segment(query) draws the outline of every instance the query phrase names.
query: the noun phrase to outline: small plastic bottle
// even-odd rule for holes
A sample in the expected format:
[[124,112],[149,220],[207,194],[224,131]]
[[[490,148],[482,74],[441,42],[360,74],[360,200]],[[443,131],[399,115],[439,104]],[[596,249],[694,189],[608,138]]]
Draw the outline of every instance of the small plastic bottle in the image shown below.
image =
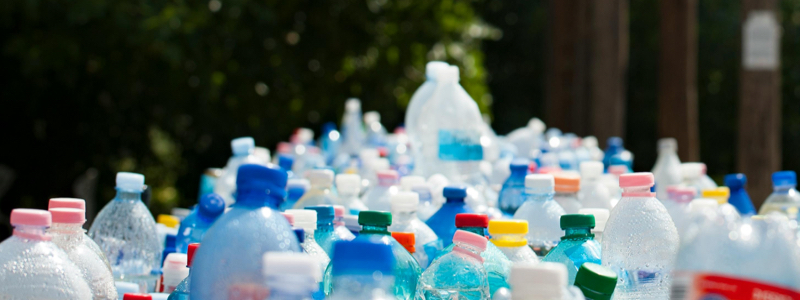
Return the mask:
[[480,255],[486,248],[488,242],[484,236],[474,234],[466,231],[459,230],[454,234],[453,241],[455,245],[452,251],[435,260],[426,271],[421,274],[417,289],[417,293],[424,299],[472,299],[476,300],[487,299],[491,298],[487,273],[483,265],[483,259]]
[[334,218],[333,222],[334,230],[335,235],[344,240],[351,240],[355,238],[355,236],[346,226],[344,219],[346,215],[345,211],[346,211],[345,207],[340,205],[334,205]]
[[725,185],[729,187],[730,191],[729,203],[735,207],[741,215],[747,216],[756,214],[756,211],[749,195],[745,188],[747,181],[746,175],[739,173],[734,174],[729,174],[724,177]]
[[235,201],[233,194],[236,190],[237,172],[238,168],[244,164],[264,164],[266,163],[254,154],[255,146],[255,140],[251,137],[242,137],[231,140],[231,146],[233,155],[228,161],[224,169],[222,176],[215,181],[214,192],[225,198],[226,206],[232,205]]
[[611,201],[612,197],[611,194],[607,188],[601,181],[601,177],[603,174],[603,166],[601,162],[591,161],[585,161],[580,164],[580,177],[581,184],[578,196],[582,208],[596,208],[609,210],[612,208]]
[[582,207],[581,203],[578,198],[578,192],[580,189],[580,177],[566,173],[554,174],[554,180],[555,184],[554,189],[556,193],[554,199],[564,210],[568,214],[576,214]]
[[537,256],[529,246],[525,236],[528,232],[528,222],[521,220],[493,220],[489,222],[488,230],[491,237],[492,243],[498,247],[512,263],[531,262],[535,263],[540,261]]
[[396,194],[399,190],[399,177],[396,171],[392,170],[385,170],[377,172],[378,184],[370,188],[362,198],[362,202],[371,210],[376,211],[390,211],[391,207],[390,200],[392,195]]
[[[312,210],[316,212],[316,230],[313,230],[315,240],[328,256],[332,255],[333,245],[335,242],[343,240],[351,240],[355,238],[349,231],[345,231],[349,236],[342,236],[338,235],[334,227],[335,212],[335,208],[332,206],[319,205],[321,206],[310,206],[305,208],[308,210]],[[292,210],[287,210],[290,214]]]
[[[301,209],[293,209],[285,211],[294,217],[294,226],[304,230],[304,234],[303,241],[300,245],[306,253],[317,261],[321,273],[324,271],[330,262],[330,258],[323,248],[317,243],[315,232],[317,228],[317,210]],[[333,218],[329,216],[329,223]],[[329,205],[328,208],[333,209]]]
[[224,213],[225,207],[224,199],[220,196],[214,193],[210,193],[202,196],[197,206],[180,224],[176,238],[176,249],[178,253],[186,253],[188,250],[188,245],[194,243],[199,243],[207,231],[220,216]]
[[759,210],[759,215],[766,215],[772,212],[778,212],[787,216],[790,220],[794,220],[798,218],[798,212],[800,212],[800,194],[796,189],[797,181],[795,171],[779,171],[772,174],[773,189],[773,193],[767,198]]
[[527,159],[518,159],[510,162],[510,175],[503,184],[499,194],[498,204],[500,209],[505,215],[512,216],[516,211],[524,202],[526,198],[524,194],[525,190],[525,177],[528,172],[529,163]]
[[590,232],[595,226],[595,221],[593,215],[573,214],[569,214],[561,216],[561,228],[565,230],[565,235],[561,238],[561,242],[544,257],[541,261],[562,263],[567,267],[570,285],[574,284],[576,275],[580,267],[585,263],[601,263],[601,251],[600,244],[593,239],[594,235]]
[[565,214],[564,210],[554,199],[554,179],[552,175],[546,174],[531,174],[526,176],[526,193],[527,199],[514,215],[514,219],[525,220],[528,222],[528,234],[526,237],[530,246],[538,256],[544,256],[553,247],[557,244],[560,239],[562,231],[559,226],[560,217]]
[[457,215],[463,213],[473,213],[472,209],[468,207],[464,200],[467,196],[467,188],[459,186],[448,186],[443,189],[443,194],[446,199],[446,201],[439,210],[425,222],[436,234],[442,242],[443,248],[452,244],[452,237],[456,230],[455,221]]
[[334,174],[331,170],[323,169],[315,169],[308,172],[306,176],[310,183],[310,188],[294,205],[293,209],[302,209],[307,206],[322,205],[332,205],[337,203],[336,197],[331,190],[334,178]]
[[429,227],[417,217],[417,212],[419,205],[418,194],[411,192],[399,192],[391,197],[391,202],[393,219],[393,223],[388,229],[393,232],[409,232],[414,233],[416,242],[416,251],[414,255],[423,270],[427,267],[432,259],[443,248],[441,242],[433,230]]

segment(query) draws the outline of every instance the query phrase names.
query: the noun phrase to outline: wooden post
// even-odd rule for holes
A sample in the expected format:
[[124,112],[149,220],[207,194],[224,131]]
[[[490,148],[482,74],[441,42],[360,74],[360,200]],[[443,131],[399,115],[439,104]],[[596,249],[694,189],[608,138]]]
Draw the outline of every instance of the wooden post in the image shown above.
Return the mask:
[[595,0],[590,2],[591,25],[590,68],[589,78],[590,82],[590,123],[592,132],[603,144],[608,137],[615,136],[624,137],[625,127],[625,104],[626,86],[625,82],[628,64],[629,31],[628,26],[628,0]]
[[546,108],[546,116],[545,120],[548,127],[556,127],[566,132],[572,130],[572,126],[570,114],[573,108],[575,85],[574,81],[575,77],[576,46],[578,39],[576,33],[577,29],[575,21],[575,9],[579,0],[550,0],[549,5],[549,47],[547,63]]
[[759,207],[772,190],[771,174],[781,168],[781,118],[780,37],[779,28],[775,28],[776,40],[773,44],[766,38],[770,35],[769,31],[765,32],[763,26],[754,34],[748,31],[748,21],[759,16],[774,20],[778,20],[778,0],[742,0],[742,26],[743,56],[740,77],[739,131],[738,140],[738,170],[748,176],[748,189],[755,206]]
[[677,140],[679,155],[682,161],[699,161],[699,143],[697,83],[697,0],[660,0],[660,46],[659,77],[658,114],[658,134],[659,138],[672,137]]

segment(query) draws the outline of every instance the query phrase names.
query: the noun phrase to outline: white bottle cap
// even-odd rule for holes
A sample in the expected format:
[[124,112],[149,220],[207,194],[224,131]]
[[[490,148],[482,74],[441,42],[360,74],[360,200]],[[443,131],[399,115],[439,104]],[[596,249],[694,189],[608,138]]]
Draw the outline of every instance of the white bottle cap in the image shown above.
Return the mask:
[[681,169],[682,175],[684,179],[695,179],[700,177],[703,173],[704,165],[700,163],[694,162],[690,162],[688,163],[681,163]]
[[[542,262],[536,263],[527,262],[515,264],[511,268],[509,279],[509,284],[514,294],[525,295],[537,295],[539,299],[562,299],[568,280],[568,275],[566,267],[562,263],[547,262]],[[519,299],[515,296],[514,299]]]
[[125,191],[134,192],[142,192],[144,188],[144,175],[136,173],[124,172],[118,172],[116,176],[116,187],[121,190]]
[[602,162],[592,161],[585,161],[580,163],[580,177],[584,179],[596,179],[600,177],[603,173],[604,166]]
[[346,100],[345,106],[346,112],[353,112],[360,111],[361,109],[361,103],[359,99],[355,98],[350,98]]
[[426,183],[424,177],[418,176],[408,175],[410,176],[405,176],[400,178],[400,185],[402,190],[405,191],[410,191],[416,186],[423,185]]
[[139,285],[135,283],[129,282],[116,281],[114,282],[118,295],[123,295],[127,293],[139,293]]
[[541,120],[538,118],[533,118],[531,119],[530,119],[527,125],[527,127],[535,133],[539,134],[545,131],[546,127],[545,123]]
[[255,147],[254,150],[254,155],[260,159],[263,163],[266,163],[271,161],[271,154],[269,149],[262,147]]
[[181,281],[187,277],[189,273],[189,269],[187,266],[188,258],[187,254],[179,253],[169,253],[164,262],[162,270],[163,272],[163,284],[170,286],[177,286]]
[[333,171],[326,169],[316,169],[307,171],[306,176],[312,186],[330,187],[333,183],[334,174]]
[[255,143],[253,137],[242,137],[231,140],[231,146],[233,154],[238,156],[251,154],[255,147]]
[[307,191],[310,187],[310,182],[308,179],[298,178],[291,178],[293,179],[288,179],[287,184],[287,189],[296,188],[302,188]]
[[372,161],[372,170],[376,172],[380,171],[389,170],[390,168],[390,164],[388,159],[384,158],[379,158]]
[[610,213],[608,209],[594,208],[584,208],[579,210],[579,214],[593,215],[595,219],[595,226],[594,231],[603,232],[608,219]]
[[[263,276],[268,278],[274,276],[282,277],[283,276],[303,276],[314,279],[314,282],[320,282],[322,279],[322,273],[318,261],[306,253],[284,252],[268,252],[263,255]],[[318,284],[308,286],[298,287],[304,290],[316,290]]]
[[717,209],[719,205],[717,200],[713,199],[703,198],[696,198],[689,203],[688,208],[691,213],[697,212],[701,212],[707,210],[713,211]]
[[291,215],[294,217],[294,227],[302,228],[306,231],[312,231],[316,230],[317,226],[317,216],[315,210],[297,209],[289,209],[284,212]]
[[367,111],[369,112],[365,112],[363,117],[364,119],[364,123],[367,124],[371,124],[376,122],[380,122],[380,113],[376,111]]
[[390,200],[392,213],[410,212],[417,211],[419,203],[419,198],[418,194],[413,192],[401,191],[391,196]]
[[359,151],[359,158],[362,162],[371,161],[380,158],[379,152],[377,149],[371,148],[366,148]]
[[297,141],[300,143],[305,144],[310,142],[313,141],[314,137],[314,131],[308,128],[298,128],[296,133]]
[[336,177],[336,186],[340,194],[345,193],[356,194],[360,193],[361,187],[361,179],[359,175],[355,174],[337,174]]
[[598,141],[596,137],[594,136],[587,136],[582,139],[582,146],[588,148],[593,148],[598,147]]
[[431,61],[426,64],[425,73],[426,71],[426,76],[431,79],[437,80],[440,73],[444,70],[450,65],[445,62],[437,61]]
[[554,192],[554,176],[550,174],[530,174],[525,177],[525,188],[542,189],[550,192]]

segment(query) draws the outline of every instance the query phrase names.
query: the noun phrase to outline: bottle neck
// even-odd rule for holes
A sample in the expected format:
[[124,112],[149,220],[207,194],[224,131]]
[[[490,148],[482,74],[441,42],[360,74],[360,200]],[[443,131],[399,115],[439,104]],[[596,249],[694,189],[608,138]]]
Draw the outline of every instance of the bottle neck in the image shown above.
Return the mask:
[[470,245],[463,243],[454,243],[455,245],[453,249],[453,252],[461,254],[467,257],[469,257],[479,261],[483,264],[483,259],[480,255],[481,251],[480,251],[476,248]]
[[461,204],[465,203],[465,198],[446,198],[446,202],[449,203],[461,203]]
[[526,196],[527,194],[526,201],[537,201],[541,202],[554,200],[553,199],[554,195],[555,195],[554,191],[543,191],[540,189],[526,188],[525,191]]
[[580,228],[565,228],[565,236],[562,237],[561,240],[570,240],[575,239],[584,240],[593,239],[594,235],[591,231],[591,229],[587,227]]
[[485,236],[485,232],[484,234],[485,228],[483,227],[459,227],[458,229],[470,232],[481,236]]
[[51,236],[46,233],[46,227],[42,226],[18,225],[14,227],[13,236],[24,239],[30,240],[43,241],[47,241],[51,240]]
[[787,193],[794,189],[795,189],[796,185],[782,185],[778,186],[773,186],[773,189],[775,193]]
[[124,201],[129,202],[138,201],[142,201],[142,197],[141,199],[142,192],[124,191],[126,190],[117,189],[117,193],[114,199],[116,201]]
[[278,205],[284,200],[276,195],[265,192],[265,190],[243,190],[236,192],[236,206],[255,207],[268,207],[274,209],[278,209]]
[[655,197],[655,193],[651,192],[650,191],[650,187],[640,186],[636,186],[638,187],[628,187],[622,188],[622,197],[643,197],[650,198]]
[[492,243],[499,247],[514,247],[527,246],[528,242],[524,234],[494,234],[491,239]]
[[406,224],[411,222],[412,220],[417,219],[417,213],[416,211],[406,212],[397,212],[392,214],[393,218],[393,224]]
[[373,234],[390,235],[390,233],[387,226],[386,226],[385,226],[363,225],[361,231],[358,233],[363,234]]

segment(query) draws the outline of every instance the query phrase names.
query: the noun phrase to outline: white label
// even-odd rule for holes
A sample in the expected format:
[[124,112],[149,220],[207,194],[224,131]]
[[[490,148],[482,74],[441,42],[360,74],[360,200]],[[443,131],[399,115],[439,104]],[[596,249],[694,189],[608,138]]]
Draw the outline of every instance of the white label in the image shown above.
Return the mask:
[[779,68],[780,48],[780,40],[781,30],[774,13],[770,11],[753,11],[748,16],[743,26],[743,65],[746,70],[775,70]]

